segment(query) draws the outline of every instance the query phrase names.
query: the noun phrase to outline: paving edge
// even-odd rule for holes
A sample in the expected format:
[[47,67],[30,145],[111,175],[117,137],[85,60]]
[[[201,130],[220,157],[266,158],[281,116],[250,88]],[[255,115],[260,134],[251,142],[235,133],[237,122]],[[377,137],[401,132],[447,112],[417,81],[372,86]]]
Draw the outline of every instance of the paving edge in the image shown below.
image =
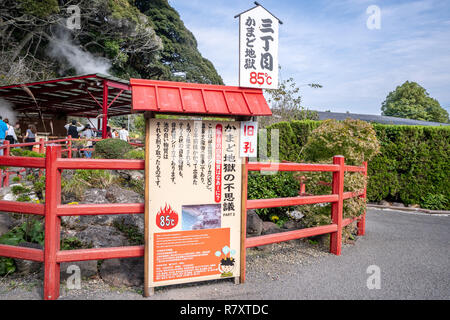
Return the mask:
[[384,209],[399,210],[404,211],[421,212],[431,214],[450,214],[450,211],[442,210],[432,210],[420,208],[396,207],[398,206],[377,205],[373,204],[367,204],[367,208],[379,208]]

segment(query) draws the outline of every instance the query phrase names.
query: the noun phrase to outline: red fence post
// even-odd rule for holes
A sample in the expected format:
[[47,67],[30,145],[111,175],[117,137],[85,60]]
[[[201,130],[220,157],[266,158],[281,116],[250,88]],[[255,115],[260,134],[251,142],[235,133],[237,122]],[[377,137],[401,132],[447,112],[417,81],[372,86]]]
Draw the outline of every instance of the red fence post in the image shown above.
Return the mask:
[[72,158],[72,139],[71,135],[68,135],[68,145],[67,143],[68,149],[68,158]]
[[[357,234],[358,236],[362,236],[365,235],[365,223],[366,213],[366,209],[365,209],[363,214],[357,224],[357,230],[358,228]],[[363,173],[365,178],[366,178],[364,190],[364,194],[363,194],[362,198],[364,198],[366,202],[365,205],[366,207],[367,200],[366,196],[367,192],[367,177],[368,163],[366,160],[364,163],[363,161],[364,168],[365,168]]]
[[[3,186],[8,187],[9,185],[9,178],[10,172],[9,174],[9,169],[8,167],[4,170],[3,185]],[[10,156],[10,142],[7,140],[5,140],[4,143],[5,146],[6,144],[6,147],[3,152],[4,152],[4,156]]]
[[60,281],[60,265],[57,261],[57,253],[60,249],[60,230],[61,218],[57,216],[57,207],[61,201],[61,170],[57,168],[56,160],[61,157],[61,146],[49,145],[46,149],[46,157],[45,161],[46,175],[45,210],[45,237],[44,260],[44,300],[54,300],[59,297]]
[[332,208],[331,215],[332,223],[337,225],[337,232],[330,233],[330,252],[336,255],[341,255],[342,239],[342,235],[343,207],[343,198],[344,184],[345,162],[345,158],[342,156],[333,156],[333,164],[339,165],[339,171],[333,172],[332,189],[332,193],[338,195],[338,201],[332,203]]

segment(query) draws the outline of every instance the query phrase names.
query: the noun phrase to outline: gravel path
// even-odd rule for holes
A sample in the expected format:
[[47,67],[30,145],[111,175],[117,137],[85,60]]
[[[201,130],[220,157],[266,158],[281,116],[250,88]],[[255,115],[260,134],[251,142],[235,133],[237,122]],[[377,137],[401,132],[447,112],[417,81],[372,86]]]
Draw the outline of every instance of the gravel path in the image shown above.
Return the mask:
[[[230,280],[225,280],[174,286],[157,289],[155,294],[150,299],[278,299],[450,299],[450,216],[434,216],[422,214],[370,209],[367,214],[366,236],[358,238],[354,245],[348,244],[343,247],[342,255],[338,257],[328,253],[326,249],[304,240],[272,245],[262,251],[252,249],[247,251],[247,271],[246,284],[236,285]],[[61,285],[61,299],[67,300],[78,299],[142,299],[142,288],[117,288],[109,286],[100,279],[83,280],[81,290],[68,290],[64,284]],[[36,274],[21,278],[14,275],[0,280],[0,299],[41,299],[42,289],[42,282]],[[374,264],[380,269],[380,289],[368,289],[367,284],[368,277],[367,268]]]

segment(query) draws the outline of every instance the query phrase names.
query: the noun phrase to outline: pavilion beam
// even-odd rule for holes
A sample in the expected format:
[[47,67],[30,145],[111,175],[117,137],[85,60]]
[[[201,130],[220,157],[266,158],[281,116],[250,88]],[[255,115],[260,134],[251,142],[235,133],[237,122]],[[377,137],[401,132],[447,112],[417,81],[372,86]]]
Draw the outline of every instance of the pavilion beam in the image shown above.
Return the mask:
[[104,80],[103,83],[103,93],[102,110],[103,114],[102,125],[102,139],[106,139],[107,137],[107,131],[108,117],[107,112],[108,114],[108,86],[107,81]]

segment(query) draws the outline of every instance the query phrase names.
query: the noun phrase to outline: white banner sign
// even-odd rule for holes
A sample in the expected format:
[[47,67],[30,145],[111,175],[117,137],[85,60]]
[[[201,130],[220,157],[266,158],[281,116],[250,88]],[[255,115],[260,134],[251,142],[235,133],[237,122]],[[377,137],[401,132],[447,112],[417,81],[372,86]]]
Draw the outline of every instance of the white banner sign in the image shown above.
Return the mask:
[[254,121],[248,121],[244,122],[241,122],[240,139],[240,157],[257,157],[257,142],[258,122]]
[[240,19],[239,23],[240,33],[239,83],[240,87],[245,87],[267,89],[274,89],[278,88],[278,46],[279,20],[260,5],[239,15]]

